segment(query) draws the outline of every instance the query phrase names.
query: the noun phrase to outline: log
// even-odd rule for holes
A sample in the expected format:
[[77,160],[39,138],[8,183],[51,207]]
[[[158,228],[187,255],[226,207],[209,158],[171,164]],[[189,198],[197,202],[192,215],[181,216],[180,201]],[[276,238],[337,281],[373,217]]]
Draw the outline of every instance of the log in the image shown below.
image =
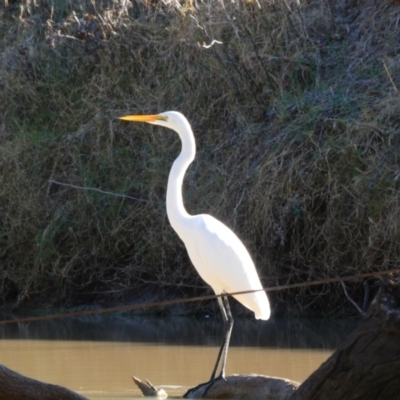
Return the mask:
[[38,381],[24,376],[0,364],[0,400],[79,400],[88,400],[88,399],[70,390],[63,387]]
[[188,390],[183,396],[183,398],[194,399],[231,399],[238,400],[253,399],[276,400],[288,400],[293,393],[297,388],[299,384],[295,382],[285,379],[259,375],[252,374],[248,375],[234,375],[228,376],[224,379],[220,379],[213,383],[208,382],[199,385],[194,388]]
[[290,398],[290,400],[360,400],[396,400],[400,398],[400,277],[392,277],[382,285],[365,316],[353,333],[351,333],[338,350],[307,379]]
[[[299,384],[289,380],[259,375],[251,374],[249,375],[232,375],[222,379],[216,380],[214,383],[206,382],[188,390],[182,397],[190,399],[226,399],[239,400],[252,399],[277,400],[289,400],[290,395],[296,390]],[[135,377],[131,377],[145,397],[153,397],[164,398],[168,396],[164,390],[156,387],[147,380],[146,383]]]
[[288,379],[276,378],[269,376],[249,374],[251,375],[232,375],[228,376],[224,379],[220,379],[211,384],[209,382],[200,384],[194,388],[188,390],[183,396],[184,399],[232,399],[236,400],[255,399],[282,400],[288,400],[293,393],[297,388],[299,384]]

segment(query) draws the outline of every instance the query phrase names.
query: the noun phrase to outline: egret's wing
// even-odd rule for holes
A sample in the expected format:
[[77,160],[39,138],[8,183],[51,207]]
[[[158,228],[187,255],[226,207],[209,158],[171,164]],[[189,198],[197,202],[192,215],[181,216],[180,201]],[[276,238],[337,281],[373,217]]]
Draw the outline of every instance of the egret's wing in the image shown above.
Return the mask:
[[[208,215],[199,215],[192,218],[195,219],[190,235],[187,235],[185,242],[190,258],[196,269],[202,278],[213,288],[216,293],[232,293],[242,291],[262,289],[262,286],[253,262],[247,250],[236,234],[218,220]],[[264,292],[257,292],[250,294],[233,296],[240,302],[248,308],[255,312],[257,318],[268,319],[270,314],[269,302]]]

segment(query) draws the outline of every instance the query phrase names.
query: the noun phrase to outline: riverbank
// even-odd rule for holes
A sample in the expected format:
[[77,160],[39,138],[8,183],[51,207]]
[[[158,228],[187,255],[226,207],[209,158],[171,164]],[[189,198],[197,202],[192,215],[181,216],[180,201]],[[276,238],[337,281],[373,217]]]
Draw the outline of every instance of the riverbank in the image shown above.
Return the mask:
[[[184,247],[170,227],[165,214],[165,191],[169,167],[179,151],[179,140],[173,133],[146,126],[122,125],[116,118],[128,112],[155,113],[171,109],[182,111],[193,124],[199,153],[185,180],[184,199],[189,213],[210,213],[234,229],[252,253],[265,287],[389,269],[399,266],[399,105],[400,65],[397,21],[400,11],[398,3],[377,4],[371,1],[343,1],[335,3],[278,1],[259,5],[255,2],[218,3],[122,1],[68,1],[54,3],[8,2],[1,8],[0,123],[0,290],[2,308],[71,307],[81,304],[113,305],[141,301],[156,301],[210,293],[189,262]],[[278,315],[347,315],[352,308],[339,284],[274,293],[271,297],[272,307]],[[349,295],[360,304],[373,297],[380,279],[373,279],[346,285]],[[184,311],[195,314],[207,305],[199,304]]]

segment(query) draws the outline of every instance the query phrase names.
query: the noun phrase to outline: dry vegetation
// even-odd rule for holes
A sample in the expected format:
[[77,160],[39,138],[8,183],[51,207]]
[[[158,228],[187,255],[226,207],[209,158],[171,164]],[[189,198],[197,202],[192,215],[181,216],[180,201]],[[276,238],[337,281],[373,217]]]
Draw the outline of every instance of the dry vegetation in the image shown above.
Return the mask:
[[[225,1],[225,9],[219,1],[103,0],[27,1],[6,0],[0,11],[0,300],[3,305],[45,304],[70,306],[79,302],[114,302],[184,296],[204,292],[204,285],[190,265],[184,249],[169,225],[165,213],[165,189],[169,166],[179,150],[179,138],[173,133],[155,127],[120,123],[116,117],[127,112],[154,113],[172,109],[183,111],[193,125],[198,144],[198,155],[186,178],[185,200],[190,213],[208,212],[224,221],[235,230],[250,248],[266,286],[399,267],[400,245],[399,195],[400,157],[400,45],[399,36],[400,5],[391,1],[341,0],[259,1]],[[279,312],[340,314],[347,303],[340,285],[273,294],[273,308]],[[356,301],[363,297],[361,282],[348,287]],[[94,188],[130,197],[121,197],[76,187]]]

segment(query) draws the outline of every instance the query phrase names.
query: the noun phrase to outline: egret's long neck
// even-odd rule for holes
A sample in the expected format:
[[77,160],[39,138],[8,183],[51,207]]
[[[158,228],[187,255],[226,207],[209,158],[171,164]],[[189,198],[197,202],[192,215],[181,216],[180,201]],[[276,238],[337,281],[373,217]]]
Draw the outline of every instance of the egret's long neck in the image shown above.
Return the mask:
[[180,154],[174,162],[169,175],[167,190],[167,214],[171,225],[181,238],[186,226],[185,222],[190,217],[185,208],[183,202],[182,191],[182,187],[185,174],[189,166],[195,157],[196,149],[194,137],[189,125],[183,129],[176,130],[180,137],[182,142],[182,149]]

